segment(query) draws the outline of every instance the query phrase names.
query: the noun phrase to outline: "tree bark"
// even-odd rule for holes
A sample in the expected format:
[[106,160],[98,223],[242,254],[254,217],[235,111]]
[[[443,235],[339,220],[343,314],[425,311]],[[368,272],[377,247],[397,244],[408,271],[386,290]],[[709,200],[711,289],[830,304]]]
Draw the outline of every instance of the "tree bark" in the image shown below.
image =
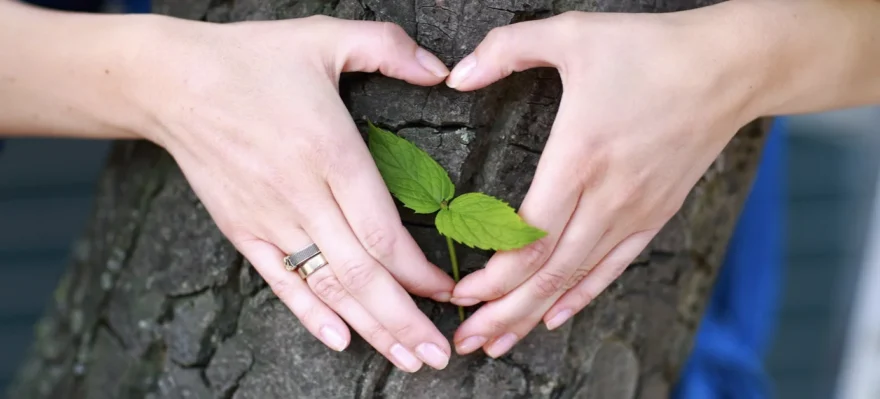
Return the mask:
[[[753,122],[739,133],[691,193],[684,206],[620,279],[572,321],[552,333],[540,326],[507,355],[495,361],[481,354],[453,357],[446,370],[403,374],[356,336],[349,350],[335,354],[313,339],[218,230],[171,158],[162,150],[146,142],[117,143],[101,179],[93,219],[83,239],[74,247],[72,265],[57,289],[54,302],[36,329],[37,340],[11,389],[11,398],[368,398],[666,398],[691,347],[693,337],[735,221],[749,187],[765,131],[762,121]],[[517,207],[525,195],[557,110],[562,88],[556,71],[544,69],[520,73],[476,93],[458,93],[442,85],[424,89],[378,76],[359,74],[344,77],[340,92],[362,129],[366,118],[400,132],[433,155],[448,170],[460,190],[482,191],[506,199]],[[345,18],[394,21],[450,66],[471,51],[491,28],[523,20],[542,18],[571,9],[626,12],[679,10],[709,4],[699,0],[634,1],[498,0],[417,0],[413,2],[364,0],[158,0],[157,11],[179,17],[222,22],[241,20],[294,18],[319,13]],[[449,269],[445,243],[430,223],[401,208],[406,225],[432,261]],[[449,338],[459,323],[455,307],[418,299],[420,306]],[[465,273],[481,267],[491,254],[461,248],[459,256]]]

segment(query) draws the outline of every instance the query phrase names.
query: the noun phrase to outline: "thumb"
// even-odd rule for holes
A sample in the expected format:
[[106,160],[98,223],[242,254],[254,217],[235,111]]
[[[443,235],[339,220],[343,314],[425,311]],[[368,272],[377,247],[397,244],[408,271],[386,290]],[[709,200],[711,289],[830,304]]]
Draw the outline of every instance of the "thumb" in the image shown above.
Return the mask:
[[558,67],[561,59],[561,38],[563,33],[559,27],[560,17],[549,18],[549,19],[524,22],[492,29],[472,53],[460,61],[451,72],[447,80],[447,86],[462,91],[466,91],[479,89],[506,77],[512,73],[538,67]]
[[346,21],[342,41],[341,65],[339,72],[379,72],[386,76],[406,81],[413,84],[429,86],[440,82],[450,73],[444,63],[431,53],[417,45],[400,26],[389,22],[357,21]]

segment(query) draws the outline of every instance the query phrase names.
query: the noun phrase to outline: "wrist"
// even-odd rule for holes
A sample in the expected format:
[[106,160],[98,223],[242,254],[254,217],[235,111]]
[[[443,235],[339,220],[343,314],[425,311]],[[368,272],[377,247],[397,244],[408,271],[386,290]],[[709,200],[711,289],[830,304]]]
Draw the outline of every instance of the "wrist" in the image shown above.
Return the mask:
[[777,94],[776,68],[774,63],[778,61],[775,54],[778,46],[772,38],[754,30],[752,26],[755,17],[748,1],[732,1],[697,9],[663,15],[676,31],[674,40],[691,59],[691,63],[697,66],[697,70],[691,72],[689,79],[702,80],[710,98],[705,98],[707,106],[713,106],[739,126],[765,115],[770,110]]
[[12,2],[0,2],[0,63],[4,79],[0,80],[0,100],[4,105],[0,110],[0,134],[32,136],[59,136],[89,138],[137,138],[144,137],[141,133],[149,130],[143,110],[133,106],[128,92],[132,81],[132,50],[138,47],[138,40],[145,18],[138,16],[91,14],[54,11]]
[[118,98],[125,111],[116,117],[115,123],[130,134],[153,142],[164,147],[168,139],[168,130],[161,119],[162,109],[170,100],[166,75],[162,71],[175,61],[173,57],[169,57],[167,49],[175,44],[171,33],[177,23],[186,22],[163,16],[146,14],[118,16],[111,29],[117,32],[115,41],[118,48],[116,60],[120,71],[113,81],[118,88]]
[[691,29],[693,37],[702,42],[707,61],[721,70],[728,84],[728,89],[741,98],[743,123],[758,117],[819,111],[864,103],[870,98],[872,88],[865,86],[878,83],[868,77],[877,74],[867,69],[876,66],[864,55],[880,50],[876,44],[872,48],[868,43],[872,35],[865,27],[874,25],[880,6],[869,1],[853,0],[804,0],[796,2],[778,0],[737,0],[682,13],[677,18]]

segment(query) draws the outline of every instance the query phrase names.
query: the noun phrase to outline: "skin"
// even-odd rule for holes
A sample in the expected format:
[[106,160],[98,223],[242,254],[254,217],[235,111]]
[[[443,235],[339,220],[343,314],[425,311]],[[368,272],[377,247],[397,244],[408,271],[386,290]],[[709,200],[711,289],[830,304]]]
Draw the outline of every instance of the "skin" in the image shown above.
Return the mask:
[[519,212],[527,222],[549,231],[547,237],[521,250],[495,253],[485,268],[465,277],[455,288],[451,302],[466,306],[488,301],[458,329],[454,337],[457,353],[466,354],[481,348],[491,357],[502,356],[543,320],[547,328],[556,329],[593,300],[622,273],[681,206],[688,193],[741,126],[760,116],[811,112],[880,102],[880,2],[864,0],[737,0],[692,11],[664,14],[616,14],[570,13],[539,21],[526,22],[494,29],[468,58],[463,59],[453,70],[446,84],[463,91],[480,89],[514,72],[540,66],[558,68],[565,89],[560,108],[531,186]]
[[[402,370],[414,372],[425,363],[438,369],[446,366],[452,349],[406,293],[467,305],[488,301],[454,335],[457,352],[466,354],[482,347],[490,356],[501,356],[542,320],[554,329],[584,307],[618,276],[680,207],[684,197],[741,125],[759,116],[825,110],[880,101],[880,5],[870,0],[738,0],[697,10],[665,14],[569,14],[495,29],[448,77],[445,66],[414,43],[399,27],[388,23],[344,21],[321,17],[285,21],[214,24],[143,15],[91,15],[53,12],[0,0],[0,134],[8,136],[51,136],[146,139],[161,145],[174,157],[221,230],[265,278],[271,288],[313,334],[334,350],[342,350],[351,342],[347,324]],[[520,212],[527,221],[550,232],[547,238],[524,249],[496,254],[485,269],[466,277],[458,286],[427,260],[402,226],[390,197],[336,90],[339,74],[346,71],[378,72],[419,85],[447,84],[462,91],[477,90],[512,73],[539,66],[557,67],[566,87],[560,110],[531,188]],[[281,267],[284,256],[316,242],[331,263],[304,281]]]
[[[447,302],[455,283],[428,260],[404,228],[389,193],[337,90],[339,74],[350,71],[378,72],[419,85],[440,84],[449,72],[436,57],[419,48],[398,25],[316,17],[285,21],[212,24],[187,21],[158,16],[77,14],[48,11],[0,0],[0,117],[0,133],[10,136],[46,135],[91,138],[144,138],[163,146],[175,159],[220,229],[254,266],[277,295],[314,335],[334,350],[344,350],[350,341],[349,325],[399,368],[414,373],[425,363],[442,370],[451,355],[450,344],[412,300],[407,292]],[[304,280],[281,267],[284,255],[307,247],[314,240],[330,263]]]

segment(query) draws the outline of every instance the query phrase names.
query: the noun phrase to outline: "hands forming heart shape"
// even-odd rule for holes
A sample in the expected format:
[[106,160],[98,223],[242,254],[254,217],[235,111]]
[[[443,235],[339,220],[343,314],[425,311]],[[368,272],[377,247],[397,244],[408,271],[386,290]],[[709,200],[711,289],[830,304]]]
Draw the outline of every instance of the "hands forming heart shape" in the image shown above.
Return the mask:
[[[414,372],[424,364],[443,369],[451,356],[450,344],[410,298],[409,293],[465,306],[486,303],[457,329],[453,340],[460,355],[482,348],[493,358],[504,354],[542,321],[553,330],[586,306],[620,274],[679,209],[687,194],[741,126],[760,115],[800,112],[865,103],[880,96],[879,84],[855,84],[876,75],[876,40],[855,40],[853,46],[838,46],[830,38],[876,38],[877,2],[814,2],[743,1],[725,3],[691,11],[662,14],[573,13],[496,28],[450,72],[442,62],[416,44],[397,24],[316,17],[285,21],[205,24],[157,16],[113,17],[51,14],[8,2],[0,4],[12,28],[30,32],[32,37],[101,43],[84,57],[71,57],[66,50],[47,51],[59,59],[35,58],[36,69],[5,56],[33,56],[28,47],[2,42],[9,76],[36,77],[13,85],[15,80],[0,80],[0,87],[18,100],[0,110],[0,131],[74,133],[88,131],[100,137],[143,137],[162,145],[175,159],[218,226],[308,330],[333,350],[348,347],[351,328],[402,370]],[[460,92],[480,89],[515,72],[536,67],[555,67],[565,88],[560,107],[530,188],[519,213],[530,224],[546,230],[547,236],[519,250],[497,252],[484,268],[456,283],[427,259],[402,224],[391,197],[337,90],[341,72],[376,72],[423,87],[445,83]],[[284,269],[283,258],[315,242],[330,263],[305,279]],[[60,80],[45,65],[74,60]],[[35,122],[28,110],[43,109],[46,117]],[[814,57],[814,43],[823,44],[822,57]],[[776,61],[765,60],[773,50],[782,53]],[[846,30],[827,26],[845,19]],[[807,64],[795,79],[789,72]],[[839,86],[822,83],[833,77]],[[42,91],[46,81],[58,84]]]
[[[487,302],[455,333],[456,350],[463,355],[482,347],[493,358],[504,354],[543,319],[549,329],[556,328],[588,304],[625,269],[681,205],[686,195],[740,126],[755,116],[746,106],[746,90],[719,90],[726,76],[700,67],[704,56],[680,44],[690,33],[661,26],[667,21],[645,16],[569,13],[544,20],[521,23],[496,29],[451,71],[393,24],[314,17],[280,23],[251,22],[193,28],[181,26],[175,32],[193,31],[177,38],[173,58],[183,60],[165,71],[164,81],[176,82],[162,98],[177,99],[151,108],[161,125],[152,138],[172,154],[224,234],[248,258],[278,296],[316,337],[335,350],[343,350],[351,340],[347,324],[402,370],[414,372],[425,363],[439,370],[447,366],[451,345],[409,297],[408,293],[466,306]],[[478,90],[514,72],[541,66],[557,67],[565,89],[561,105],[531,187],[519,212],[526,221],[549,232],[545,238],[522,249],[496,253],[485,268],[466,277],[457,285],[427,259],[405,229],[371,157],[336,90],[341,72],[377,72],[418,85],[434,85],[443,81],[456,90]],[[304,280],[281,267],[283,257],[315,242],[330,263]],[[632,41],[633,36],[651,39]]]
[[[416,371],[425,363],[440,370],[447,365],[451,351],[448,342],[406,293],[467,306],[487,301],[455,334],[456,350],[464,355],[481,347],[492,357],[501,356],[542,320],[553,329],[584,307],[622,272],[681,205],[685,196],[739,127],[753,116],[743,110],[744,91],[717,92],[724,76],[699,71],[700,60],[674,37],[634,42],[630,36],[653,37],[662,22],[635,17],[571,13],[544,20],[521,23],[496,29],[449,73],[441,61],[422,49],[395,24],[314,17],[280,23],[247,23],[213,26],[213,34],[192,33],[173,58],[187,60],[163,80],[178,82],[165,97],[178,99],[159,108],[155,119],[163,123],[153,138],[171,152],[222,231],[266,279],[273,290],[313,334],[334,350],[343,350],[351,339],[346,323],[404,371]],[[466,277],[458,286],[426,258],[404,227],[371,157],[336,90],[341,72],[374,71],[418,85],[436,85],[445,79],[448,86],[461,91],[480,89],[516,71],[548,65],[560,71],[565,92],[553,129],[520,213],[526,221],[549,232],[547,237],[520,250],[496,253],[485,268]],[[315,242],[330,263],[304,280],[280,267],[283,257]],[[665,29],[664,35],[682,35],[686,33]]]

